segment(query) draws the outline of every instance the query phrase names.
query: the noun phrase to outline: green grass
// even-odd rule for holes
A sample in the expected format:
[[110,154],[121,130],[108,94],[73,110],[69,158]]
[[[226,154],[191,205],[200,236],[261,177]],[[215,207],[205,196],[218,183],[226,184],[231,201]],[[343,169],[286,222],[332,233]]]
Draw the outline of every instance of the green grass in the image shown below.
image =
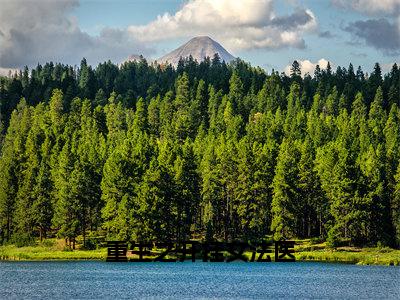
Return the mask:
[[38,243],[38,245],[34,246],[17,247],[14,245],[10,245],[0,246],[0,260],[102,260],[106,258],[107,253],[107,249],[105,248],[94,250],[71,250],[63,245],[60,241],[54,240],[47,240],[43,243]]
[[[325,243],[312,244],[310,240],[296,240],[295,255],[297,261],[309,261],[332,262],[336,262],[367,265],[391,265],[400,266],[400,250],[388,248],[368,248],[340,247],[336,249],[331,249],[327,248]],[[107,253],[107,249],[103,248],[95,250],[84,250],[78,249],[73,251],[68,248],[66,248],[62,240],[50,239],[42,243],[39,243],[35,246],[17,247],[13,245],[0,246],[0,260],[105,260]],[[249,258],[252,253],[246,253]],[[271,256],[273,260],[273,252]]]
[[380,253],[377,251],[348,252],[340,251],[332,251],[326,250],[324,251],[311,251],[299,252],[295,254],[297,261],[311,261],[334,262],[338,262],[355,264],[366,265],[400,265],[400,251],[392,251],[388,253]]
[[355,264],[366,265],[391,265],[400,266],[400,250],[393,249],[385,247],[383,248],[368,248],[346,247],[339,247],[335,249],[327,248],[325,243],[311,244],[309,240],[297,241],[298,244],[295,249],[296,250],[295,255],[297,261],[311,261],[334,262],[338,262]]

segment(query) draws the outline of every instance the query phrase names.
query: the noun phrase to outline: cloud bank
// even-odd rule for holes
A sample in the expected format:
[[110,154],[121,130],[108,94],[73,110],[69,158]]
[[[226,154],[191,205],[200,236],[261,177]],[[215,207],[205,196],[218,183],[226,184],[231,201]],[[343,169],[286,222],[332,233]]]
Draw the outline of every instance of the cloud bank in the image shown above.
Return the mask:
[[[320,69],[326,69],[328,64],[328,60],[321,58],[321,59],[314,63],[309,60],[297,60],[300,65],[302,76],[305,76],[307,73],[311,75],[311,77],[314,73],[316,66],[319,65]],[[284,71],[287,75],[291,75],[290,74],[291,65],[287,65],[284,70]]]
[[311,10],[298,8],[291,14],[278,16],[274,9],[272,0],[244,0],[240,1],[222,0],[192,0],[183,5],[181,9],[172,15],[168,13],[158,16],[157,19],[145,25],[128,27],[128,32],[135,38],[143,42],[158,41],[174,38],[210,35],[220,41],[231,50],[244,50],[260,48],[269,49],[276,49],[286,47],[305,48],[304,34],[316,31],[318,26],[316,18]]
[[400,55],[400,23],[387,21],[389,20],[383,18],[379,19],[372,19],[364,21],[357,21],[349,24],[345,29],[347,31],[351,33],[358,38],[365,41],[366,44],[375,48],[382,51],[387,55],[391,55],[395,56]]
[[360,20],[353,22],[349,22],[347,26],[344,27],[344,30],[352,34],[353,37],[376,49],[381,51],[385,55],[392,56],[396,56],[400,55],[400,0],[331,0],[332,4],[342,8],[351,9],[369,17],[377,17],[366,20]]
[[19,68],[25,65],[31,66],[49,61],[60,61],[71,64],[79,64],[81,57],[86,57],[89,63],[96,63],[109,59],[119,62],[132,53],[139,53],[148,54],[152,51],[142,43],[136,40],[124,30],[106,28],[97,36],[91,36],[81,30],[78,25],[77,20],[69,14],[80,4],[77,0],[60,0],[54,1],[48,0],[36,1],[38,0],[22,1],[2,0],[0,12],[0,68]]
[[400,12],[400,0],[332,0],[331,2],[335,5],[344,8],[350,8],[359,12],[370,15],[398,15]]

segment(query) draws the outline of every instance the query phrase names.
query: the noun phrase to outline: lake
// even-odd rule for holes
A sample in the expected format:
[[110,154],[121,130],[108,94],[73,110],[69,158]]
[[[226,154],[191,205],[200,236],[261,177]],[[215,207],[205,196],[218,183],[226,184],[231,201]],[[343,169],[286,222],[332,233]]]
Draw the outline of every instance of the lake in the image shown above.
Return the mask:
[[16,298],[59,299],[131,298],[172,299],[233,299],[313,298],[326,299],[330,298],[363,299],[367,298],[378,299],[400,299],[400,267],[362,266],[326,263],[244,263],[239,262],[223,263],[186,262],[182,263],[111,263],[95,261],[74,261],[58,262],[0,262],[0,299]]

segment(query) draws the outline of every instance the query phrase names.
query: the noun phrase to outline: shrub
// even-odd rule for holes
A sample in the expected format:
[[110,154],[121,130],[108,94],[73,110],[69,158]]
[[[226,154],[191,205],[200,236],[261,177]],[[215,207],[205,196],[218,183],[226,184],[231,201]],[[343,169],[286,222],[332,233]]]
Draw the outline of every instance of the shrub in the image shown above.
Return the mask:
[[329,230],[327,240],[326,238],[327,246],[330,248],[335,248],[339,246],[340,244],[340,240],[335,229],[335,227],[333,227]]
[[72,252],[73,250],[71,247],[65,246],[63,249],[64,252]]
[[12,236],[11,243],[15,245],[17,247],[32,246],[36,245],[35,240],[33,237],[26,233],[21,233],[23,234],[15,234]]
[[53,247],[55,244],[54,240],[49,239],[45,239],[42,241],[42,245],[45,247]]
[[98,243],[97,239],[96,239],[92,237],[88,237],[85,242],[85,243],[82,248],[88,250],[94,250],[98,248]]

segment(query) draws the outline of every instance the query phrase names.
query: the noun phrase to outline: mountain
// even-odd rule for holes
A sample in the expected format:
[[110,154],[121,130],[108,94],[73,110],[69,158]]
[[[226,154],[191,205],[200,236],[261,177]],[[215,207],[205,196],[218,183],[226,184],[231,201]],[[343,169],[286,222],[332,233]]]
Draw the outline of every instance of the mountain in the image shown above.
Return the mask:
[[212,59],[216,52],[221,59],[227,63],[235,59],[226,49],[217,42],[207,36],[201,36],[193,38],[183,45],[169,53],[165,55],[157,60],[158,63],[170,63],[176,67],[181,57],[186,58],[192,55],[193,59],[201,62],[205,57],[209,57]]
[[129,62],[139,61],[145,58],[141,55],[135,54],[131,54],[133,55],[130,55],[126,61]]
[[150,64],[154,62],[154,60],[149,58],[144,57],[143,55],[133,54],[131,55],[124,61],[121,63],[130,62],[139,62],[144,59]]

